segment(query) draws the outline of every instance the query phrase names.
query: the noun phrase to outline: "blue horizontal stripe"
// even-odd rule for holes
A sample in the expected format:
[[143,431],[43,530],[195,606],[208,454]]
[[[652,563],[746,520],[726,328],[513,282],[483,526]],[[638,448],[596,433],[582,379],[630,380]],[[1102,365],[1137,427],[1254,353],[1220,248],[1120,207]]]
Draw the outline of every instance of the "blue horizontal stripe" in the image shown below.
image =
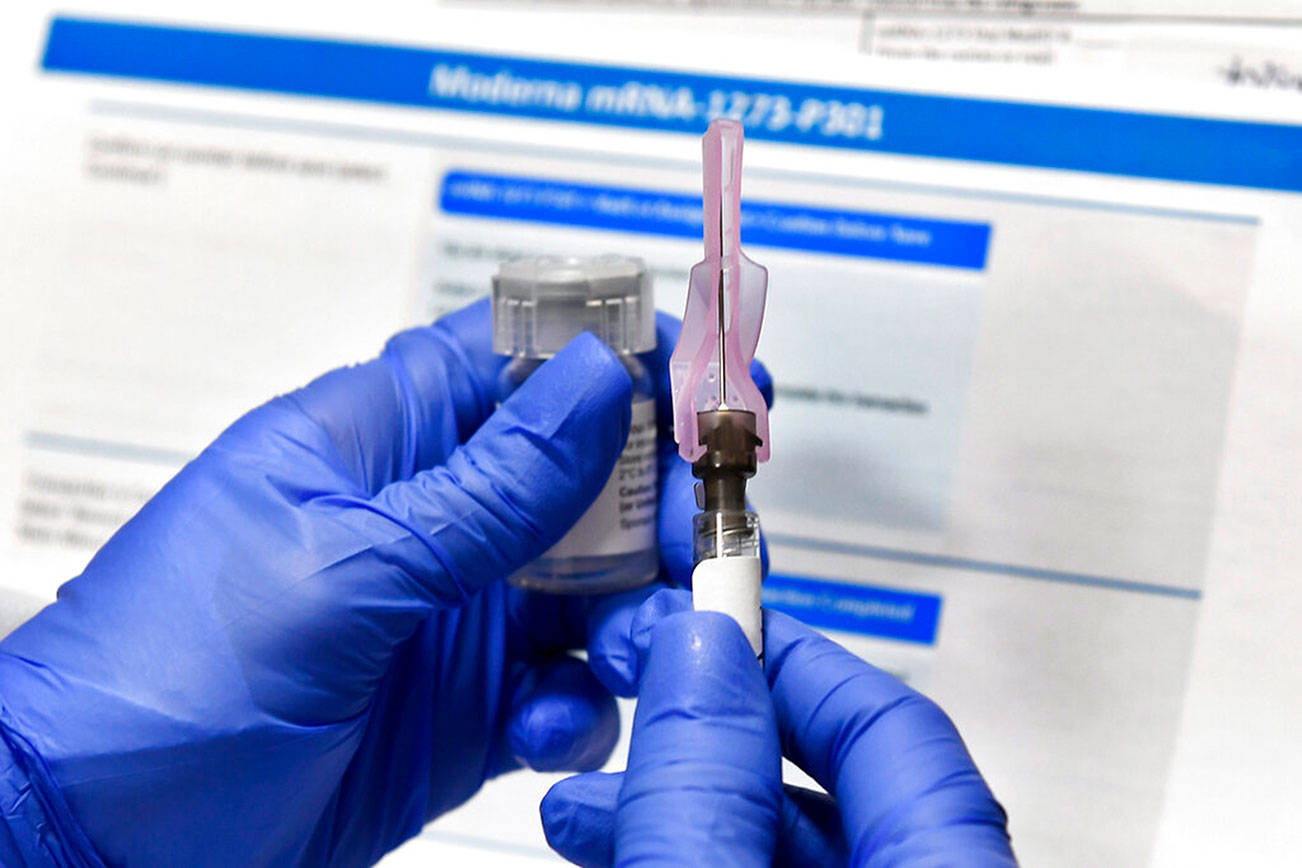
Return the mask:
[[786,613],[813,626],[922,644],[935,644],[942,599],[937,595],[902,591],[870,586],[780,574],[770,574],[765,580],[763,588],[763,606]]
[[1192,600],[1201,600],[1201,590],[1182,586],[1145,582],[1122,578],[935,554],[860,544],[832,541],[787,534],[766,533],[768,542],[813,550],[850,554],[889,561],[1009,576],[1013,577],[1094,587],[1109,590],[1150,594]]
[[[454,171],[444,176],[439,203],[444,212],[674,237],[700,239],[703,229],[700,196],[630,188],[598,186],[543,179]],[[744,243],[787,249],[977,269],[984,268],[990,234],[989,224],[930,219],[847,210],[838,210],[747,200],[742,204],[741,231]]]
[[103,440],[47,431],[29,430],[24,434],[24,442],[29,447],[41,450],[99,456],[140,462],[173,466],[181,466],[193,459],[195,455],[180,451],[124,442]]
[[43,69],[307,96],[699,134],[714,116],[737,117],[751,138],[797,144],[1302,192],[1302,127],[917,94],[633,68],[545,61],[501,56],[246,33],[225,32],[57,17],[52,22],[42,63]]

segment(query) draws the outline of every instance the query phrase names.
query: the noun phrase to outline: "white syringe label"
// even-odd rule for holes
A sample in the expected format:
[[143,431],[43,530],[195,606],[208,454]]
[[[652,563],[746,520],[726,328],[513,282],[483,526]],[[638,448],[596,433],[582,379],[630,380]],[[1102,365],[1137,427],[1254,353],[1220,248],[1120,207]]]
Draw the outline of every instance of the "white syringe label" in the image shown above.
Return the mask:
[[653,548],[656,542],[657,484],[655,402],[651,398],[633,402],[629,437],[609,480],[590,508],[561,540],[544,557],[565,558],[626,554]]
[[761,592],[763,575],[761,558],[757,556],[709,558],[699,562],[693,570],[693,608],[698,611],[713,611],[727,614],[737,621],[757,657],[763,658],[763,618]]

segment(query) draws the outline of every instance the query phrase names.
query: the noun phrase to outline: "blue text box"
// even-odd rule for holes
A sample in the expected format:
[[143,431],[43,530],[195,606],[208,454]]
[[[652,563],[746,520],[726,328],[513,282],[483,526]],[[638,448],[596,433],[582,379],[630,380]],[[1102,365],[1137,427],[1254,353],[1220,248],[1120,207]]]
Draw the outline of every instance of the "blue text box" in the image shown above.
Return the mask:
[[[438,201],[443,212],[693,239],[703,237],[701,197],[643,189],[589,185],[555,180],[455,171],[445,174]],[[979,270],[984,268],[990,234],[989,224],[932,219],[747,200],[742,203],[741,232],[745,243],[793,250],[929,264]]]
[[788,614],[812,626],[929,645],[935,644],[942,598],[937,595],[903,591],[839,582],[770,573],[764,582],[762,603],[765,607]]
[[45,70],[93,74],[309,96],[700,134],[714,116],[741,119],[750,138],[799,144],[1302,192],[1302,127],[894,92],[636,68],[581,64],[407,47],[58,17],[53,18],[42,63]]

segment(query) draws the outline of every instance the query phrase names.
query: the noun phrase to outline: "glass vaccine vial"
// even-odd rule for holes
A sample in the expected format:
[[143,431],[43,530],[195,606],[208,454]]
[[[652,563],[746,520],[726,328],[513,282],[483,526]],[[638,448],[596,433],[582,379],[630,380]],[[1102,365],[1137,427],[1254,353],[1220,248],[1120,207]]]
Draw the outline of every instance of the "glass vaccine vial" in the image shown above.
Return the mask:
[[649,583],[658,575],[656,432],[654,386],[649,372],[638,355],[656,347],[655,316],[651,279],[641,259],[617,255],[588,257],[539,256],[503,263],[492,282],[493,350],[512,359],[498,377],[498,401],[503,400],[549,358],[586,330],[613,349],[634,382],[630,435],[609,480],[590,508],[555,546],[511,577],[512,584],[532,590],[572,594],[612,592]]

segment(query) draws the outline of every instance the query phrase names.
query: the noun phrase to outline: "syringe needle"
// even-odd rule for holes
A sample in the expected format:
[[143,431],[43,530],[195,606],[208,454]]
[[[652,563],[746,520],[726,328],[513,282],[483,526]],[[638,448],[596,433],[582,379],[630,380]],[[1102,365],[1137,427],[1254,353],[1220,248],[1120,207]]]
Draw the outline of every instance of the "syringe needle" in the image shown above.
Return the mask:
[[723,252],[723,209],[721,201],[718,217],[719,231],[719,250],[720,254],[719,265],[718,298],[718,323],[719,409],[726,409],[726,384],[725,317],[725,286],[724,282],[725,262]]

